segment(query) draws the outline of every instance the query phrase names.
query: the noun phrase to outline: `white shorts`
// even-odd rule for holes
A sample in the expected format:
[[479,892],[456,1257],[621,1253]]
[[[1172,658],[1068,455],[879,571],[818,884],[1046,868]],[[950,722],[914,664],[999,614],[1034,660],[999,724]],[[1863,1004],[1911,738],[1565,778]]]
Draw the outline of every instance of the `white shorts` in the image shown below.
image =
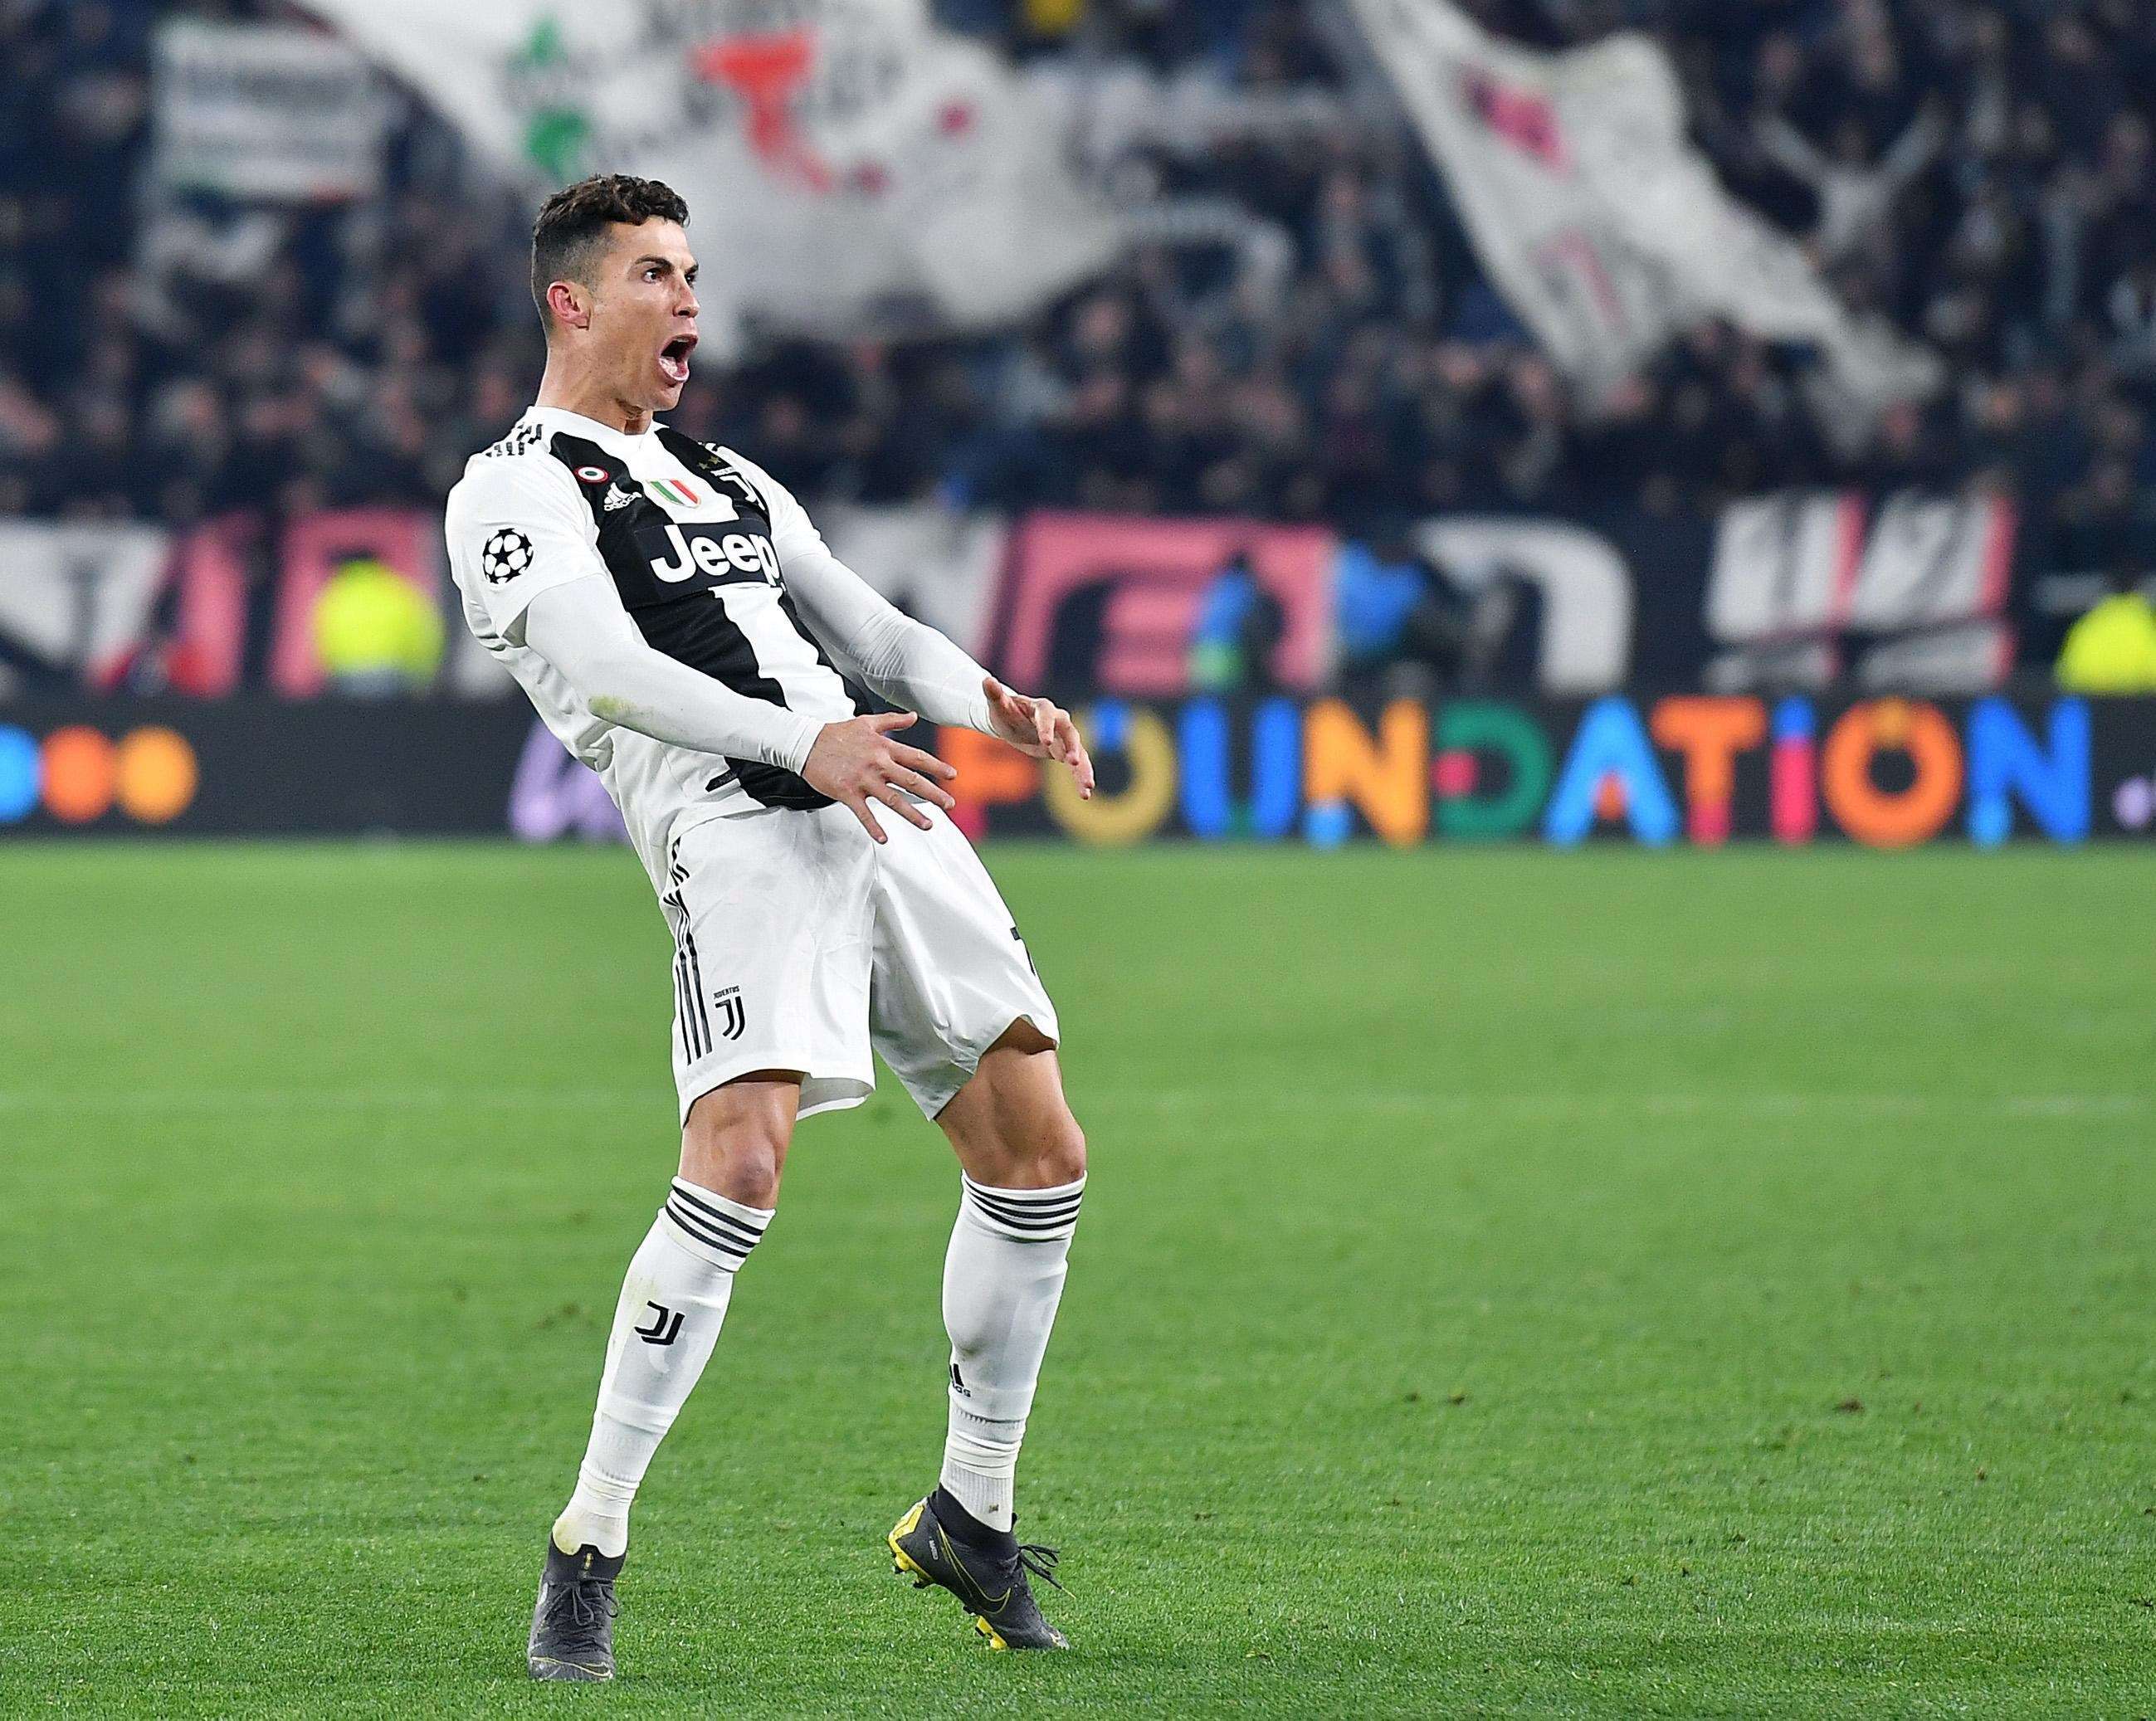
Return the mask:
[[982,1056],[1019,1018],[1055,1042],[1058,1020],[1010,914],[970,843],[941,810],[923,804],[933,827],[924,832],[888,809],[878,809],[889,843],[877,845],[844,806],[809,810],[760,808],[706,819],[672,841],[660,892],[675,944],[673,1060],[683,1120],[701,1096],[750,1071],[771,1069],[803,1072],[800,1116],[860,1104],[875,1089],[872,1051],[882,1056],[927,1117],[934,1117],[973,1074]]

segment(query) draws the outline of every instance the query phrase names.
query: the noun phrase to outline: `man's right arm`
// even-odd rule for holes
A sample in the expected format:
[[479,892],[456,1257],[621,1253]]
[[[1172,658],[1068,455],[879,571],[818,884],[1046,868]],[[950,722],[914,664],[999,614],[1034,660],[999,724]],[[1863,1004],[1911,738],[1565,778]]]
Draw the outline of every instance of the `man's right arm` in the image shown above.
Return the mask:
[[914,721],[886,713],[827,725],[775,703],[750,698],[649,646],[624,607],[582,516],[582,499],[526,470],[513,468],[462,485],[452,499],[448,524],[452,555],[501,637],[530,648],[557,671],[598,717],[668,743],[714,755],[758,760],[798,773],[819,791],[848,806],[877,841],[885,836],[867,803],[877,800],[919,825],[927,822],[900,790],[948,809],[954,804],[939,783],[956,773],[934,756],[889,740],[889,732]]
[[598,717],[658,739],[704,753],[762,760],[800,774],[814,789],[849,807],[877,842],[886,838],[868,803],[878,802],[925,830],[930,822],[906,797],[920,796],[948,810],[955,803],[942,785],[956,770],[933,756],[890,739],[891,732],[914,723],[911,714],[883,713],[825,724],[775,704],[746,697],[647,645],[623,608],[608,578],[593,577],[550,588],[532,599],[524,619],[526,643],[561,672]]
[[597,547],[588,510],[567,476],[523,461],[480,462],[452,495],[446,522],[451,556],[464,588],[476,595],[495,630],[511,643],[527,646],[548,662],[598,717],[666,742],[716,755],[753,759],[800,772],[821,726],[782,706],[748,698],[649,647],[624,608]]
[[771,702],[749,698],[648,645],[622,605],[610,578],[602,573],[547,588],[534,598],[523,617],[524,642],[558,671],[598,717],[666,742],[711,754],[757,760],[800,773],[823,727],[816,720]]

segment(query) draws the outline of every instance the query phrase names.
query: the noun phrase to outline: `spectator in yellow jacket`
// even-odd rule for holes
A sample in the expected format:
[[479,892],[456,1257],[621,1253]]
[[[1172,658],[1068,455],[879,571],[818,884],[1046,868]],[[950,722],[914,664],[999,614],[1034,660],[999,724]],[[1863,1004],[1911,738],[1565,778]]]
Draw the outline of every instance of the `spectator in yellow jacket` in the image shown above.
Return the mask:
[[2112,593],[2082,616],[2069,632],[2056,667],[2057,685],[2068,692],[2096,695],[2144,694],[2156,692],[2156,609],[2138,586],[2137,575],[2127,573],[2114,576]]
[[439,671],[444,650],[444,628],[439,608],[413,584],[377,560],[357,557],[343,563],[323,589],[313,618],[317,649],[333,687],[339,692],[362,697],[398,696],[425,691]]

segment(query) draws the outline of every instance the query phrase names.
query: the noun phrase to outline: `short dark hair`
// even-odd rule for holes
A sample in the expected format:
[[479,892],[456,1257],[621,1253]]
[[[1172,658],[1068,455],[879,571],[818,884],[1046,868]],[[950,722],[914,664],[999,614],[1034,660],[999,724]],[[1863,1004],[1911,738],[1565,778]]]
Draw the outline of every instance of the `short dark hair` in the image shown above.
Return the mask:
[[690,218],[685,200],[670,188],[660,181],[622,174],[594,175],[557,191],[543,205],[534,225],[531,252],[531,291],[544,326],[552,329],[547,302],[547,290],[554,280],[572,280],[588,284],[590,270],[604,244],[608,226],[618,223],[636,226],[654,218],[685,225]]

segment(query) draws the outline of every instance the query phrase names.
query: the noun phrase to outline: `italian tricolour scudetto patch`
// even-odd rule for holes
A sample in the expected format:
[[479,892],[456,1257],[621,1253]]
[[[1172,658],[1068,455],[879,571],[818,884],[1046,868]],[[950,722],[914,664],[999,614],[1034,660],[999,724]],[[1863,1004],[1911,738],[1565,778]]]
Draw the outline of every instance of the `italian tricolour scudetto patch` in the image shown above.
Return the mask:
[[703,500],[692,486],[684,480],[670,478],[654,478],[646,480],[647,490],[660,502],[694,507],[701,505]]

